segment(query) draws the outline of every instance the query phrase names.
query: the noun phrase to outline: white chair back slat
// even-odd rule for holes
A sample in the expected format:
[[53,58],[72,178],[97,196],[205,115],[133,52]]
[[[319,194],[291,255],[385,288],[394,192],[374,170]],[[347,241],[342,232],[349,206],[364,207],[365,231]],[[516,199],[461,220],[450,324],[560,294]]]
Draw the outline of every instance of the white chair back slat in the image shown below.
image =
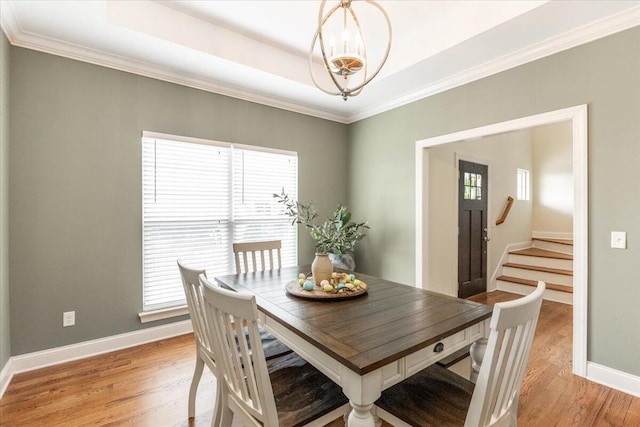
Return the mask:
[[515,425],[519,392],[523,379],[538,319],[544,291],[546,287],[544,282],[539,282],[534,292],[518,300],[495,304],[490,327],[490,333],[486,350],[465,422],[465,427],[478,427]]
[[499,372],[497,385],[499,386],[492,390],[492,394],[496,395],[496,398],[492,415],[492,419],[497,418],[507,409],[514,392],[514,388],[522,361],[520,353],[520,344],[524,342],[520,326],[515,330],[506,330],[505,337],[500,351],[501,355],[501,359],[507,358],[506,363],[498,364],[499,368]]
[[[236,273],[238,274],[261,271],[267,271],[267,263],[269,266],[269,270],[278,269],[282,267],[281,258],[281,240],[273,241],[233,243],[233,251],[235,255],[236,265]],[[260,262],[258,265],[258,259]]]
[[225,407],[231,406],[236,410],[232,411],[240,417],[245,425],[264,426],[278,426],[278,417],[273,392],[258,328],[258,311],[254,295],[236,293],[221,288],[201,274],[200,281],[203,286],[204,302],[207,314],[206,319],[213,334],[214,348],[219,357],[219,364],[222,365],[221,374],[224,390],[222,397],[232,402],[225,402]]
[[[269,270],[273,270],[274,268],[274,258],[273,249],[272,251],[271,249],[267,251],[268,255],[269,263]],[[265,265],[263,260],[263,266]]]
[[178,265],[182,280],[189,313],[194,331],[195,338],[198,346],[207,353],[210,358],[215,361],[213,349],[213,343],[209,340],[210,335],[207,330],[208,326],[203,309],[202,298],[203,300],[202,289],[198,277],[202,274],[206,275],[205,270],[189,268],[183,264],[182,260],[178,260]]

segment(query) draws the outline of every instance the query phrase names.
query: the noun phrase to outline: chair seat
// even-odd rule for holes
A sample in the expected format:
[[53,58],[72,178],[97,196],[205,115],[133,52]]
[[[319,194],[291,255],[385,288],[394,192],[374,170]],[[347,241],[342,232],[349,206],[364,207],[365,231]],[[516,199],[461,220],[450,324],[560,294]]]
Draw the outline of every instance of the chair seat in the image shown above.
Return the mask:
[[437,364],[434,364],[385,391],[375,405],[412,426],[436,427],[460,427],[464,425],[474,388],[474,384],[460,376]]
[[268,369],[277,409],[280,427],[292,427],[303,426],[319,416],[330,412],[348,403],[348,399],[343,394],[341,388],[310,364],[296,354],[293,353],[269,365]]
[[279,340],[264,329],[260,326],[259,331],[265,357],[267,361],[292,353],[293,351]]

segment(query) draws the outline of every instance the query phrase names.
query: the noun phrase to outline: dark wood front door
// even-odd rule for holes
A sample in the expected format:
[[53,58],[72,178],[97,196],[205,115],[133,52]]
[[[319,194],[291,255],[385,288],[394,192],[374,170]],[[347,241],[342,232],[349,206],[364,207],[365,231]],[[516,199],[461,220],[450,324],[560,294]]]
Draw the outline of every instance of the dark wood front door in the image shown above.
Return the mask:
[[459,165],[459,191],[458,200],[459,222],[458,247],[458,297],[465,298],[486,291],[487,277],[487,210],[488,188],[488,166],[460,160]]

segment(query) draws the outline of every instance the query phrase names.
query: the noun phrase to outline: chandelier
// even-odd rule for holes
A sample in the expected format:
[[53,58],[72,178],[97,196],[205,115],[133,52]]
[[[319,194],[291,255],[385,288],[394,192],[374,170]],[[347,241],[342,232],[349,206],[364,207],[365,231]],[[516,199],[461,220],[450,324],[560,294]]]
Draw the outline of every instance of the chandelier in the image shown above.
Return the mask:
[[[312,41],[309,56],[309,64],[311,77],[315,86],[324,92],[331,95],[340,95],[346,101],[348,97],[358,95],[367,84],[379,73],[387,59],[391,46],[392,32],[389,17],[382,7],[374,0],[365,0],[361,2],[375,7],[382,15],[386,23],[388,31],[388,39],[385,52],[379,64],[373,73],[368,74],[369,66],[364,35],[358,18],[352,8],[352,0],[340,0],[325,16],[324,11],[327,0],[322,0],[318,16],[318,26]],[[318,43],[321,53],[325,68],[336,89],[327,89],[317,81],[313,71],[313,55]],[[328,32],[330,45],[326,46]],[[333,28],[334,32],[330,32],[329,28]]]

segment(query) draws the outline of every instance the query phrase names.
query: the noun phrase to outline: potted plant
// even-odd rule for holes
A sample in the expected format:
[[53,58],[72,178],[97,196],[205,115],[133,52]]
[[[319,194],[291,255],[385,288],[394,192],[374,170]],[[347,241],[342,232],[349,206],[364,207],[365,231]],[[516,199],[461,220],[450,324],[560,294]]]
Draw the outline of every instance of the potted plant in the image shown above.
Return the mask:
[[[316,256],[314,264],[323,266],[324,270],[318,274],[323,277],[317,277],[312,264],[312,273],[315,280],[325,278],[327,269],[329,278],[334,269],[329,256],[336,260],[336,267],[352,271],[355,267],[355,262],[353,262],[352,251],[355,244],[360,240],[365,237],[364,230],[369,228],[367,221],[358,223],[351,221],[352,214],[345,206],[339,205],[334,211],[330,213],[321,225],[314,222],[319,216],[314,203],[303,204],[290,198],[283,190],[281,194],[272,195],[285,207],[287,215],[293,218],[292,225],[299,224],[304,224],[315,243]],[[342,260],[342,264],[337,263]]]

